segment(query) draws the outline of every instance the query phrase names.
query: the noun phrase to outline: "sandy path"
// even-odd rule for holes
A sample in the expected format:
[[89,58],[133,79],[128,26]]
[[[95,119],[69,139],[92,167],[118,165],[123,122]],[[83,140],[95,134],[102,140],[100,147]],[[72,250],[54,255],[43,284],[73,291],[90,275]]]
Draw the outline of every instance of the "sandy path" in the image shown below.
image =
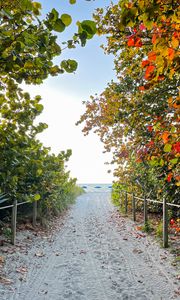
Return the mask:
[[[177,272],[170,264],[171,257],[167,259],[166,251],[158,248],[157,244],[146,237],[138,235],[136,231],[132,229],[132,223],[122,218],[117,218],[116,210],[111,203],[109,193],[98,192],[96,193],[88,193],[79,197],[76,204],[72,208],[67,218],[63,227],[55,237],[54,241],[51,245],[45,242],[32,248],[27,257],[29,258],[19,257],[19,265],[21,262],[21,258],[26,265],[30,259],[31,264],[25,281],[16,281],[14,288],[10,290],[0,289],[1,293],[0,300],[62,300],[66,299],[75,300],[126,300],[136,299],[140,300],[177,299],[177,295],[175,292],[178,288],[178,282],[176,278]],[[43,246],[44,257],[35,257],[33,253]]]

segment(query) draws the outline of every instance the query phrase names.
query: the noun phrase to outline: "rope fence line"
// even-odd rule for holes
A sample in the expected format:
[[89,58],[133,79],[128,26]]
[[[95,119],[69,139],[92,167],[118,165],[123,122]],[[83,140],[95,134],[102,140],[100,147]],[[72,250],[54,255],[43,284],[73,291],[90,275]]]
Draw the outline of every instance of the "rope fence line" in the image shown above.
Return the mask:
[[13,205],[7,205],[9,206],[0,207],[0,211],[1,210],[13,207]]
[[[143,209],[144,215],[144,225],[147,225],[148,221],[148,202],[151,202],[163,205],[163,247],[166,248],[168,247],[168,206],[180,208],[180,205],[167,202],[165,197],[164,196],[163,201],[160,201],[152,199],[146,198],[146,196],[142,197],[134,196],[136,195],[132,192],[129,192],[125,190],[120,190],[120,192],[124,193],[124,202],[125,212],[127,215],[128,209],[128,195],[131,196],[132,206],[132,218],[135,223],[136,221],[136,208],[137,200],[143,201],[143,205],[144,205]],[[122,207],[123,197],[123,195],[120,199],[119,198],[121,207]]]
[[[34,227],[36,226],[37,218],[37,201],[31,202],[28,201],[20,202],[18,204],[17,200],[14,200],[13,204],[1,207],[0,206],[0,210],[11,208],[12,208],[11,219],[11,242],[14,246],[16,243],[16,235],[17,231],[16,227],[17,223],[17,210],[18,206],[29,204],[33,203],[31,204],[33,205],[32,222]],[[9,200],[8,198],[6,201]]]

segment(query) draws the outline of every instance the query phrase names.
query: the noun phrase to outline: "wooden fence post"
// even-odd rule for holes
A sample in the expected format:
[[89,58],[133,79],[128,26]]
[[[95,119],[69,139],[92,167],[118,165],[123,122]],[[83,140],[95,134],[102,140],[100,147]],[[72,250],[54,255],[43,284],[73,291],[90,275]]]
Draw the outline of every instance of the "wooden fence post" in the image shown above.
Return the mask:
[[12,209],[12,213],[11,226],[11,233],[12,231],[11,235],[12,233],[11,238],[11,242],[14,246],[16,242],[16,230],[17,214],[17,200],[14,200]]
[[146,194],[144,197],[144,225],[146,225],[148,221],[148,217],[147,208],[147,203]]
[[135,196],[133,192],[132,197],[132,214],[133,220],[135,223],[136,219],[136,209]]
[[127,214],[127,208],[128,204],[127,197],[127,192],[125,192],[125,214]]
[[168,247],[168,210],[165,196],[163,199],[163,247],[166,248]]
[[122,208],[122,201],[123,193],[124,192],[120,191],[120,199],[119,200],[120,208]]
[[36,226],[37,216],[37,201],[34,201],[33,204],[33,226],[35,227]]

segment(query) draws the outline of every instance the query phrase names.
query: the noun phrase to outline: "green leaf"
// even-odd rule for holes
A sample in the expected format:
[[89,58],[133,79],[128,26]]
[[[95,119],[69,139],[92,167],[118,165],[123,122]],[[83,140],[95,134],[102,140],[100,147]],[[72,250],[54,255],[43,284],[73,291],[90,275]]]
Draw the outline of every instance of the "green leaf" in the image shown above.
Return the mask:
[[30,69],[34,68],[32,67],[34,66],[32,61],[26,61],[24,65],[24,68]]
[[175,158],[169,161],[171,162],[169,163],[173,164],[177,164],[178,160],[178,158]]
[[171,128],[171,133],[172,133],[176,132],[176,128],[177,127],[173,126]]
[[33,2],[32,4],[34,8],[38,9],[38,10],[42,8],[42,7],[41,3],[37,2]]
[[166,144],[164,147],[164,152],[171,152],[172,146],[171,144]]
[[70,5],[71,4],[75,4],[76,2],[76,0],[69,0]]
[[86,44],[86,43],[88,36],[87,32],[83,31],[83,32],[79,34],[79,37],[81,41],[81,45],[83,48]]
[[95,22],[90,20],[84,20],[84,21],[80,23],[83,30],[87,32],[91,37],[91,35],[93,36],[96,32],[97,31]]
[[58,11],[54,8],[53,8],[51,12],[48,14],[49,20],[54,21],[56,21],[58,19],[59,15]]
[[40,194],[35,194],[34,197],[35,202],[36,201],[40,200],[41,197]]
[[38,177],[39,176],[42,174],[42,171],[43,173],[42,169],[38,169],[36,173]]
[[61,68],[65,70],[66,72],[71,73],[75,71],[76,71],[78,64],[75,60],[71,60],[70,59],[66,60],[63,60],[61,63]]
[[164,160],[162,159],[160,159],[159,165],[162,166],[164,166]]
[[42,104],[37,104],[36,103],[35,108],[38,112],[42,112],[44,107],[43,106]]
[[57,19],[54,25],[53,26],[53,30],[54,30],[58,32],[63,32],[64,31],[66,26],[65,25],[62,21],[61,19]]
[[61,19],[65,26],[69,26],[72,22],[72,19],[70,15],[66,14],[62,14],[61,17]]
[[60,72],[60,68],[56,65],[50,68],[50,73],[53,77],[54,76],[58,73]]

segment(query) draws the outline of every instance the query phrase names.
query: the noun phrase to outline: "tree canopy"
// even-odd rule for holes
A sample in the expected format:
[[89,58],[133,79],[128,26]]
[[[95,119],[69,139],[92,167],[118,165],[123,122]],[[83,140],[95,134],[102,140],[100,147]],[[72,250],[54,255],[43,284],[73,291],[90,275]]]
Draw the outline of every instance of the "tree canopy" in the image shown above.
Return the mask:
[[[56,76],[65,72],[69,73],[76,71],[78,64],[75,60],[69,59],[61,61],[60,65],[54,64],[54,57],[62,55],[62,45],[57,43],[57,34],[61,34],[67,27],[71,25],[72,17],[68,14],[62,14],[54,8],[43,19],[41,15],[42,8],[41,4],[35,1],[27,0],[7,1],[0,1],[0,112],[0,160],[1,164],[0,171],[0,192],[7,195],[12,203],[12,199],[32,201],[42,199],[41,204],[42,210],[46,211],[61,210],[72,197],[76,182],[76,179],[72,179],[69,172],[66,169],[65,165],[71,155],[71,150],[62,151],[57,155],[51,153],[51,149],[46,147],[37,139],[37,135],[47,128],[47,124],[34,122],[36,118],[43,110],[43,102],[40,96],[31,97],[30,94],[22,90],[21,83],[30,84],[40,84],[49,76]],[[77,33],[74,34],[71,40],[66,41],[64,51],[75,47],[79,44],[84,47],[88,39],[91,39],[96,32],[96,24],[91,20],[86,20],[77,23]],[[72,5],[76,1],[69,1]]]
[[131,0],[122,0],[115,4],[111,4],[106,10],[98,8],[94,16],[97,26],[98,34],[107,36],[107,45],[103,46],[105,53],[114,55],[114,64],[118,81],[110,83],[100,96],[93,97],[85,103],[86,111],[81,117],[79,123],[84,123],[84,133],[88,134],[90,130],[94,130],[104,143],[106,151],[113,151],[114,157],[113,163],[117,164],[115,174],[120,182],[124,182],[137,186],[137,179],[142,183],[148,186],[148,180],[152,181],[157,192],[167,192],[171,201],[178,201],[178,188],[180,184],[179,169],[180,143],[178,139],[179,129],[179,63],[179,4],[175,1],[163,0]]

